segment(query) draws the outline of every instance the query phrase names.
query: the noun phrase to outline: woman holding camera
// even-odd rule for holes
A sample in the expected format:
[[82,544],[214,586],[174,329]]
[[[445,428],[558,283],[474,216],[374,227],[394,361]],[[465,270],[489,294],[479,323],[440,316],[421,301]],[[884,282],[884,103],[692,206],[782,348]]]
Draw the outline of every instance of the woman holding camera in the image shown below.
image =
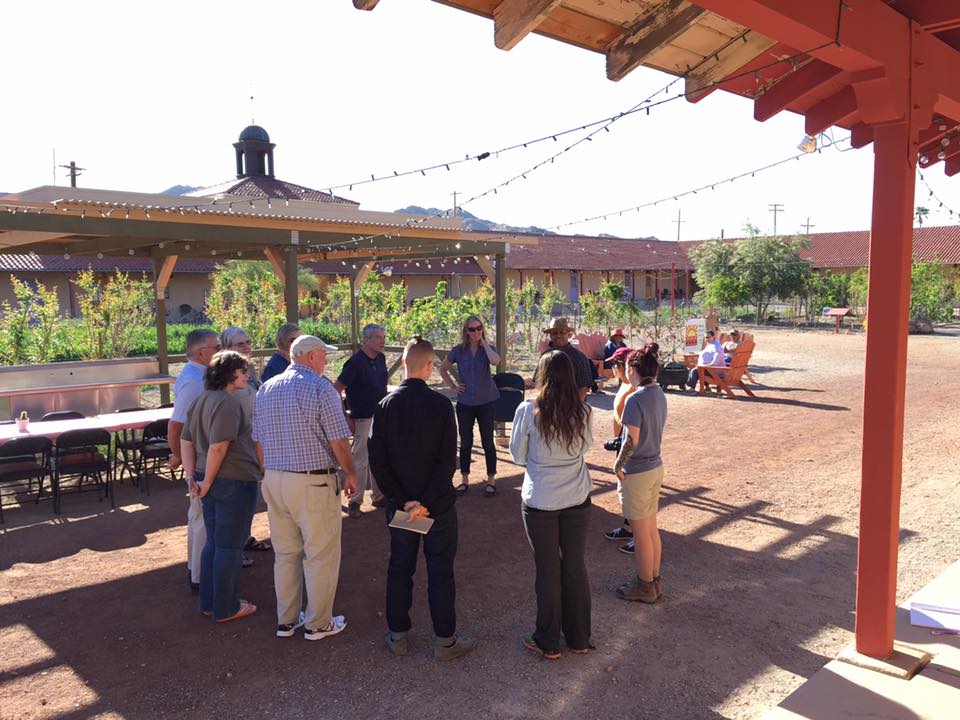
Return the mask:
[[[622,444],[622,417],[627,399],[637,388],[629,382],[626,375],[626,361],[633,349],[626,347],[619,347],[608,360],[616,378],[620,382],[613,404],[614,415],[613,420],[614,439],[604,442],[604,448],[610,451],[619,452]],[[630,522],[625,516],[621,525],[604,534],[606,540],[615,541],[628,540],[618,549],[622,552],[629,554],[634,553],[633,533],[630,529]]]
[[663,475],[663,466],[660,449],[663,430],[667,415],[666,397],[656,380],[659,369],[659,345],[653,342],[630,354],[627,363],[627,378],[638,389],[627,398],[622,418],[623,430],[622,446],[614,466],[623,513],[630,522],[634,534],[636,574],[634,578],[620,586],[616,592],[621,599],[654,604],[662,594],[660,575],[661,557],[661,542],[656,518]]

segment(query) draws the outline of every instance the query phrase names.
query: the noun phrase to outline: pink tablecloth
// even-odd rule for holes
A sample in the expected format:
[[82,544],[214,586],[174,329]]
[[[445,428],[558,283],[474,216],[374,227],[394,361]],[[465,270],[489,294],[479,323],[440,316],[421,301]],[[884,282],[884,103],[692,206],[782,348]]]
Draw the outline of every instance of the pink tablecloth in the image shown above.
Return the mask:
[[111,432],[126,429],[140,429],[157,420],[169,420],[173,408],[157,408],[148,410],[120,413],[112,413],[86,418],[43,422],[31,421],[26,432],[19,432],[15,423],[0,426],[0,445],[14,438],[32,436],[43,436],[52,439],[67,431],[82,429],[103,429]]

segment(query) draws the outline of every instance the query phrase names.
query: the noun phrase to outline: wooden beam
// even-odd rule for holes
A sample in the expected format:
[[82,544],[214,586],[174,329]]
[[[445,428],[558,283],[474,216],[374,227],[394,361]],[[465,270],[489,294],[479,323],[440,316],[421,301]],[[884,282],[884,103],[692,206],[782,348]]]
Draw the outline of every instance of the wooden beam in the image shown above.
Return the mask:
[[717,87],[720,82],[766,52],[778,42],[757,33],[749,33],[743,41],[735,43],[708,61],[698,67],[685,78],[686,99],[691,102],[695,102],[704,97]]
[[284,267],[285,259],[281,257],[278,249],[274,248],[264,248],[264,254],[272,266],[274,270],[280,279],[281,283],[285,285],[285,269]]
[[177,255],[171,255],[163,258],[156,273],[156,280],[155,278],[156,290],[158,299],[163,299],[164,294],[177,261]]
[[355,292],[359,293],[361,287],[373,268],[374,264],[373,262],[366,262],[357,270],[354,281],[355,285]]
[[[299,291],[298,262],[296,248],[290,247],[283,256],[285,264],[283,278],[284,298],[286,317],[286,322],[294,324],[299,323]],[[279,250],[272,251],[279,254]]]
[[372,11],[378,4],[379,0],[353,0],[353,4],[356,9],[367,11]]
[[806,113],[805,120],[805,130],[808,135],[814,136],[832,126],[839,123],[842,119],[857,111],[857,99],[854,90],[851,86],[846,86],[842,90],[811,107]]
[[765,121],[784,110],[790,105],[829,81],[839,74],[840,70],[819,60],[815,60],[796,71],[785,76],[754,100],[754,118],[758,121]]
[[510,50],[541,23],[549,14],[552,10],[560,4],[560,0],[503,0],[494,10],[495,36],[494,40],[496,47],[502,50]]
[[945,174],[952,177],[960,172],[960,157],[955,156],[947,159],[945,166]]
[[684,32],[692,22],[704,12],[703,8],[691,4],[685,0],[667,0],[652,7],[635,21],[607,50],[606,56],[607,78],[617,82],[642,64],[645,59],[658,49],[670,42]]
[[942,32],[960,27],[960,5],[954,0],[895,0],[892,4],[894,8],[919,24],[921,28],[929,32]]
[[482,255],[477,255],[473,257],[477,264],[491,282],[496,282],[496,273],[492,264]]

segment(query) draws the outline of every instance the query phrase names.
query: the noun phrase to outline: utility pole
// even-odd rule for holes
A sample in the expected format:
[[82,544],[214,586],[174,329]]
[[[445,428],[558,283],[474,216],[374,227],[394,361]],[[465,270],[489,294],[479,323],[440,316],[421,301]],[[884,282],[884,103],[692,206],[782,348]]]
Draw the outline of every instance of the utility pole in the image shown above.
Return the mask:
[[74,188],[77,187],[76,181],[78,176],[86,169],[84,168],[77,167],[75,161],[70,161],[69,165],[60,165],[59,167],[67,169],[70,180],[70,186]]
[[810,218],[808,215],[806,223],[800,226],[805,228],[805,234],[809,236],[810,234],[810,229],[816,225],[810,222]]
[[678,208],[678,212],[677,219],[671,222],[677,223],[677,242],[680,242],[681,230],[681,223],[688,222],[681,219],[682,215],[681,216],[682,210]]
[[780,203],[770,203],[769,206],[769,210],[773,213],[774,217],[773,230],[773,235],[776,236],[777,234],[777,217],[779,213],[784,211],[784,206]]
[[452,194],[453,198],[453,217],[457,217],[458,213],[457,198],[458,193],[454,190]]

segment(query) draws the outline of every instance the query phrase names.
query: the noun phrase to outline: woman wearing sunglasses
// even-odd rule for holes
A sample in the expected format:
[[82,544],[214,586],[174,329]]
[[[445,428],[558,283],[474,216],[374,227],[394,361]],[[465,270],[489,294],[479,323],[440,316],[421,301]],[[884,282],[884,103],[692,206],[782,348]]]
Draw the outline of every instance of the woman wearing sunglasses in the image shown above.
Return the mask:
[[[479,427],[481,442],[484,451],[487,477],[484,487],[484,496],[491,497],[496,494],[496,467],[497,457],[493,436],[496,400],[500,397],[489,368],[500,363],[500,356],[486,338],[482,320],[477,315],[471,315],[462,323],[462,343],[453,347],[440,367],[440,373],[447,385],[457,392],[456,412],[460,438],[460,461],[461,483],[456,489],[460,495],[467,493],[473,443],[473,427],[475,422]],[[457,367],[458,382],[451,377],[450,371],[455,363]]]

